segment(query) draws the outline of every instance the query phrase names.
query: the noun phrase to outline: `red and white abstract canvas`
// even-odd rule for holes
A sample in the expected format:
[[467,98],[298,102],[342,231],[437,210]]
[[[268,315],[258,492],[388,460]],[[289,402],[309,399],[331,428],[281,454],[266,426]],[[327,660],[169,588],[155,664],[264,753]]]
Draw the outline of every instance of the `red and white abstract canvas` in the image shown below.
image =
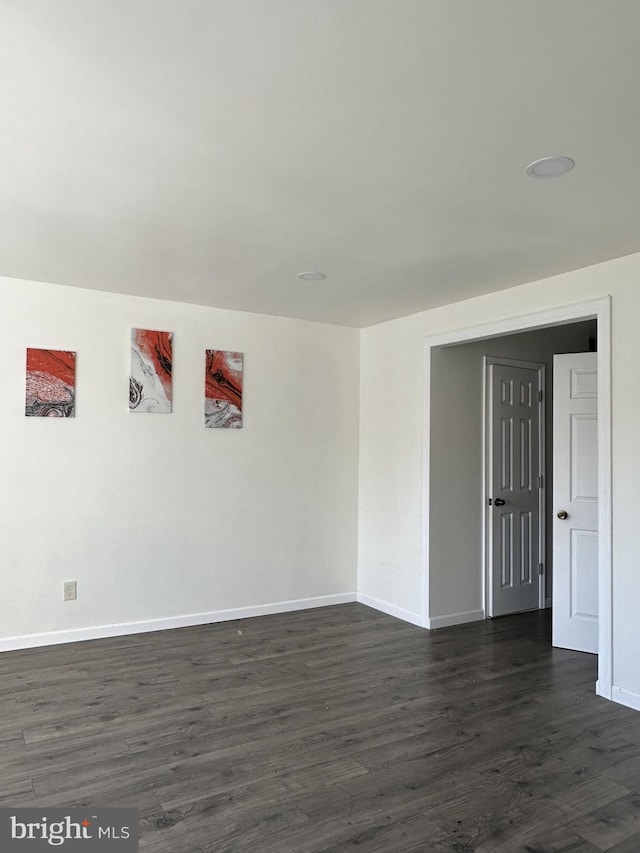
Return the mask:
[[137,329],[131,329],[131,362],[129,406],[131,412],[160,413],[168,413],[172,411],[172,332]]
[[76,352],[31,348],[26,349],[26,378],[25,417],[75,417],[75,372]]
[[205,428],[242,428],[243,363],[243,353],[238,352],[215,350],[206,350],[205,399]]

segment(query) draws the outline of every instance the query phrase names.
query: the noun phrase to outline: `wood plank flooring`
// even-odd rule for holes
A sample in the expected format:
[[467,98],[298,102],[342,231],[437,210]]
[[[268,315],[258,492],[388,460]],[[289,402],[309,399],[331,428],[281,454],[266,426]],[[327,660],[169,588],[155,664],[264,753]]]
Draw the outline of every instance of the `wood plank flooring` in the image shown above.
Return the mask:
[[357,850],[363,853],[468,853],[637,853],[640,849],[640,714],[595,697],[596,660],[592,656],[550,648],[549,613],[532,613],[428,633],[358,604],[4,654],[0,656],[0,805],[129,806],[140,810],[140,850],[155,853],[340,853]]

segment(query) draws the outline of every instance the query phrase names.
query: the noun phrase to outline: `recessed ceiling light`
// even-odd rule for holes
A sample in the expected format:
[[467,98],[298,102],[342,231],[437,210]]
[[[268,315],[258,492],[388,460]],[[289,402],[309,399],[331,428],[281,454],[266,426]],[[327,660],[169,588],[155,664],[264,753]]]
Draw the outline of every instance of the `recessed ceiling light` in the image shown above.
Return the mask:
[[326,278],[325,274],[321,272],[302,272],[297,275],[298,278],[305,281],[318,281],[322,280]]
[[575,165],[575,161],[569,157],[565,156],[556,156],[543,158],[533,162],[527,168],[527,174],[533,177],[540,178],[548,178],[557,177],[570,171]]

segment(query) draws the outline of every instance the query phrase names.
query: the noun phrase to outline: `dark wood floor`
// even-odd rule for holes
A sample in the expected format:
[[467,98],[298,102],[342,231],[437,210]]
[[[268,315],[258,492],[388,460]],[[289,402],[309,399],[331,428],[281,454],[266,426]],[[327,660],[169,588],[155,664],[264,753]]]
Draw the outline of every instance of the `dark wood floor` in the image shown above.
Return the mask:
[[471,851],[547,853],[565,851],[640,852],[640,715],[594,696],[596,661],[592,656],[550,648],[548,614],[535,613],[428,633],[357,604],[257,619],[2,654],[0,658],[0,805],[133,806],[141,810],[140,849],[157,853],[259,853]]

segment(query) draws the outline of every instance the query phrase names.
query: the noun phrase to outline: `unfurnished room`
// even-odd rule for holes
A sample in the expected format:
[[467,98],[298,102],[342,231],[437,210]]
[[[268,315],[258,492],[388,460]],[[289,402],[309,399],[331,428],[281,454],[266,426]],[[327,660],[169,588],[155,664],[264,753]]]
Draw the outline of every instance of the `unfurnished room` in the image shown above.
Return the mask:
[[640,635],[638,380],[626,381],[636,360],[640,311],[640,3],[629,0],[0,0],[0,474],[0,850],[183,853],[635,853],[640,849]]

